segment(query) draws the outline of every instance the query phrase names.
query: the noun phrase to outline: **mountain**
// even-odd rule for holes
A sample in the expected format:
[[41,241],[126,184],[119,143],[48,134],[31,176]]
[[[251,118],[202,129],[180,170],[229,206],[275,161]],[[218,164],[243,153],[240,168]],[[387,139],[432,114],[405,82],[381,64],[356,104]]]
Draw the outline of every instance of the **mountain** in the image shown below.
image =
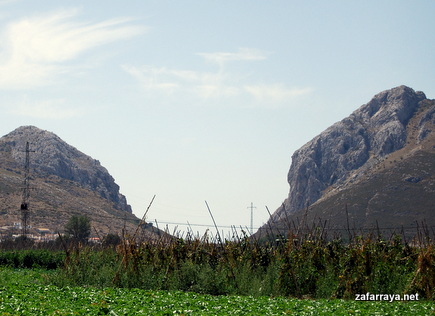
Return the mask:
[[431,227],[435,223],[435,100],[428,100],[423,92],[417,92],[407,86],[401,86],[376,94],[371,101],[355,110],[350,116],[336,123],[314,138],[292,154],[292,161],[288,175],[290,189],[288,197],[274,213],[262,231],[275,227],[286,230],[298,223],[326,222],[329,228],[338,229],[350,227],[358,229],[366,229],[374,226],[391,229],[398,229],[415,225],[424,221]]
[[65,224],[72,215],[88,215],[94,228],[91,233],[103,236],[109,233],[121,233],[123,228],[129,231],[134,230],[139,222],[138,218],[132,214],[132,210],[125,197],[119,191],[119,187],[113,178],[98,160],[91,158],[65,142],[52,132],[45,131],[33,126],[23,126],[0,138],[0,226],[10,226],[21,221],[20,208],[22,197],[26,158],[26,143],[29,142],[29,172],[30,178],[29,223],[33,228],[40,227],[47,228],[52,231],[62,231]]

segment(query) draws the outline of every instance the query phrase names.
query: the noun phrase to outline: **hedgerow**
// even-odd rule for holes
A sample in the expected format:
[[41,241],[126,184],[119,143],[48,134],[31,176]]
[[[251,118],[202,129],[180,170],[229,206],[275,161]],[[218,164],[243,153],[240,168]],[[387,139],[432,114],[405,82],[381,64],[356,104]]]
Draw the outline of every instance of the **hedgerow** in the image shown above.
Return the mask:
[[387,239],[369,236],[355,238],[349,242],[338,238],[330,240],[289,235],[288,239],[277,242],[261,243],[247,237],[231,241],[217,242],[211,238],[193,239],[168,238],[157,241],[153,240],[133,242],[125,237],[119,247],[85,246],[72,246],[63,252],[44,250],[0,251],[0,265],[18,268],[33,268],[54,269],[55,273],[50,274],[49,283],[60,286],[84,286],[130,288],[138,288],[146,290],[177,290],[216,295],[290,296],[300,298],[341,298],[352,299],[359,293],[409,294],[418,293],[421,298],[435,299],[435,250],[432,242],[411,245],[398,236]]

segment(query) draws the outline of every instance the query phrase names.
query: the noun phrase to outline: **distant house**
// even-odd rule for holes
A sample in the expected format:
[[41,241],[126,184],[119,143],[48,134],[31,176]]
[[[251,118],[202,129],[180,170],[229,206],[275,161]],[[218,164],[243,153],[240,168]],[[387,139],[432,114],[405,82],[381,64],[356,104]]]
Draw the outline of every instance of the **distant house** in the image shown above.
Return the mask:
[[52,234],[52,231],[50,229],[46,228],[36,228],[37,233],[41,236],[45,236],[49,234]]
[[96,243],[101,243],[101,242],[100,238],[96,237],[92,237],[88,239],[89,242]]

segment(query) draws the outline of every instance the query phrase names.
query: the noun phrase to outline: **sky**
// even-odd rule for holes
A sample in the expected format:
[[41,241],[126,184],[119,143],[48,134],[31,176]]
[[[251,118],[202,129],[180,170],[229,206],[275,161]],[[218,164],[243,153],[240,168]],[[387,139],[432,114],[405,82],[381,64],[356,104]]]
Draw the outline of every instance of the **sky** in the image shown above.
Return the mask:
[[344,118],[379,92],[401,85],[425,92],[428,98],[435,98],[435,1],[385,1],[295,1],[285,0],[263,1],[100,1],[0,0],[0,137],[23,125],[33,125],[56,134],[69,144],[97,160],[108,170],[138,217],[142,217],[152,198],[157,195],[145,219],[171,231],[186,232],[188,222],[194,233],[202,234],[208,229],[214,232],[206,200],[221,232],[229,236],[233,226],[249,232],[252,202],[254,231],[269,218],[266,207],[273,213],[282,203],[289,193],[287,178],[293,152],[334,123]]

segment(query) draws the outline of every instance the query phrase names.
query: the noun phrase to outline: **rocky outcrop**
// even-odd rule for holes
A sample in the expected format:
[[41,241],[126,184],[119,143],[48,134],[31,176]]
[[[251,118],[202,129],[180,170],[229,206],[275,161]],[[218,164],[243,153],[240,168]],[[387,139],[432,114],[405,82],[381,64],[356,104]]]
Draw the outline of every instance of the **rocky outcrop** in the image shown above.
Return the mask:
[[[333,125],[299,149],[293,154],[288,179],[290,190],[288,197],[277,211],[272,216],[272,221],[277,221],[285,215],[306,208],[320,199],[326,192],[347,182],[358,178],[368,169],[374,166],[390,154],[404,147],[407,140],[407,125],[418,109],[422,107],[427,99],[423,92],[416,92],[407,86],[401,86],[376,94],[372,100],[355,111],[348,117]],[[435,107],[431,106],[421,118],[418,124],[419,131],[418,139],[422,140],[430,133],[435,119]]]
[[31,156],[30,163],[32,174],[36,174],[38,177],[45,178],[52,176],[71,181],[77,184],[81,187],[95,192],[101,197],[111,202],[115,208],[126,212],[131,213],[132,209],[127,203],[125,196],[119,193],[119,187],[115,182],[113,178],[103,166],[101,166],[100,162],[81,152],[74,147],[69,145],[53,133],[38,128],[33,126],[24,126],[18,128],[0,139],[0,150],[6,154],[11,155],[13,159],[4,161],[11,164],[11,169],[22,169],[25,162],[25,154],[26,142],[30,143]]

